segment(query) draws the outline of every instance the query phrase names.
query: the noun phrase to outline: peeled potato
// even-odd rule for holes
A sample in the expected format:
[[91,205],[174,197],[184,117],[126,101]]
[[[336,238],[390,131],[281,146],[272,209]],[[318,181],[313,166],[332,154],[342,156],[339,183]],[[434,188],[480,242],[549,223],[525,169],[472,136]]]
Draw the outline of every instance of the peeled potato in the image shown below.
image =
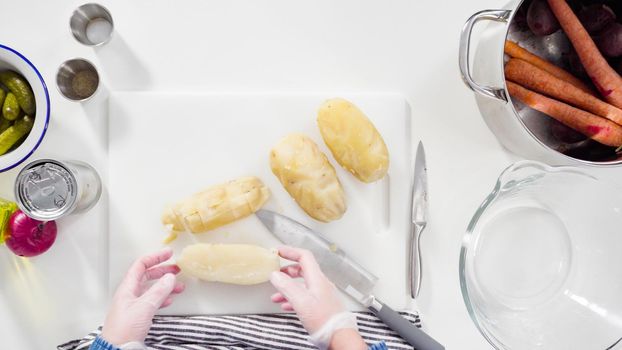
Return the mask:
[[317,120],[320,131],[326,144],[331,151],[336,161],[344,168],[350,172],[357,178],[366,183],[377,181],[386,175],[389,165],[389,155],[385,142],[375,127],[365,114],[349,101],[339,98],[335,98],[326,101],[319,109]]
[[193,233],[201,233],[224,225],[249,215],[260,209],[270,196],[268,188],[257,177],[244,177],[229,182],[211,187],[165,209],[162,215],[162,223],[170,228],[173,234],[177,232],[189,231]]
[[272,251],[258,246],[241,244],[195,244],[186,247],[182,252],[181,257],[177,260],[177,264],[184,273],[205,281],[219,282],[242,285],[250,285],[262,283],[268,281],[272,272],[280,269],[279,257],[276,251]]
[[305,212],[313,218],[323,222],[328,222],[341,218],[346,209],[345,196],[342,186],[337,177],[335,170],[326,157],[311,139],[301,134],[290,134],[281,140],[272,150],[270,156],[270,163],[272,170],[288,192]]

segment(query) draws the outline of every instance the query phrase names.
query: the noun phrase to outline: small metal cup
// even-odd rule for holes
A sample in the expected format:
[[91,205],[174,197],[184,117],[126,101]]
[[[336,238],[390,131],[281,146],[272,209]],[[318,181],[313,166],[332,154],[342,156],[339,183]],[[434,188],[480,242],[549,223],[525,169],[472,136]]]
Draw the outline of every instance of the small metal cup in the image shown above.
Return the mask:
[[104,7],[95,3],[89,3],[81,6],[74,10],[70,20],[70,26],[72,33],[76,40],[85,45],[90,46],[97,46],[102,45],[108,42],[112,36],[114,26],[112,17],[109,11]]
[[81,58],[76,58],[64,62],[60,66],[57,73],[56,80],[57,86],[61,94],[66,98],[73,101],[83,101],[87,100],[95,94],[99,86],[99,75],[94,65],[90,62]]

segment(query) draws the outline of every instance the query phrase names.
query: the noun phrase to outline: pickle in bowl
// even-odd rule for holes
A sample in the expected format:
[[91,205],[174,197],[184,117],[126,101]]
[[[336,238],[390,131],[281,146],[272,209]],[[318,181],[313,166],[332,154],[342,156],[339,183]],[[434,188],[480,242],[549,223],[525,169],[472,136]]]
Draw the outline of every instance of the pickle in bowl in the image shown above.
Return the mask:
[[50,94],[43,76],[37,67],[35,62],[30,60],[26,55],[11,47],[0,44],[0,173],[10,170],[29,159],[41,145],[47,131],[51,115],[51,103]]
[[36,109],[36,105],[33,91],[27,80],[23,76],[16,72],[11,70],[5,70],[0,72],[0,104],[2,112],[0,119],[0,156],[4,155],[20,146],[33,128]]

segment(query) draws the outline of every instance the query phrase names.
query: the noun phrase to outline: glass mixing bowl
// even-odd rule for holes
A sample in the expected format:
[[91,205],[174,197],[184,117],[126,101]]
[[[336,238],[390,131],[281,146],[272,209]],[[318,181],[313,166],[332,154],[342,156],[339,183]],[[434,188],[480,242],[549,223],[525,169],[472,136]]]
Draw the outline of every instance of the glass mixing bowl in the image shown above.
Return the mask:
[[622,318],[622,190],[606,184],[576,168],[566,167],[551,167],[537,162],[523,161],[512,165],[501,174],[493,190],[473,216],[463,240],[460,258],[460,280],[463,297],[470,316],[481,333],[495,349],[538,349],[557,350],[622,349]]

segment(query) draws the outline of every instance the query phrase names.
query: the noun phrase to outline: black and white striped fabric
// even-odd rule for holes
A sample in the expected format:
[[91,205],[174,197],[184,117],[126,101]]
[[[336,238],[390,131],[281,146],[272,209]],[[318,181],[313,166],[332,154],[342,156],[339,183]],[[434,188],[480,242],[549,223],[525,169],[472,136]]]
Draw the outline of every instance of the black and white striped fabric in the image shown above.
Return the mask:
[[[308,334],[294,314],[268,314],[262,315],[199,316],[155,316],[153,325],[145,342],[148,349],[163,350],[245,350],[251,349],[264,350],[285,350],[316,349],[308,341]],[[412,350],[413,348],[375,316],[367,312],[355,312],[360,333],[368,344],[378,343],[384,341],[389,349],[407,349]],[[80,339],[74,340],[59,346],[57,350],[87,350],[92,342],[100,334],[101,328]],[[409,312],[399,313],[416,326],[421,327],[419,315]]]

